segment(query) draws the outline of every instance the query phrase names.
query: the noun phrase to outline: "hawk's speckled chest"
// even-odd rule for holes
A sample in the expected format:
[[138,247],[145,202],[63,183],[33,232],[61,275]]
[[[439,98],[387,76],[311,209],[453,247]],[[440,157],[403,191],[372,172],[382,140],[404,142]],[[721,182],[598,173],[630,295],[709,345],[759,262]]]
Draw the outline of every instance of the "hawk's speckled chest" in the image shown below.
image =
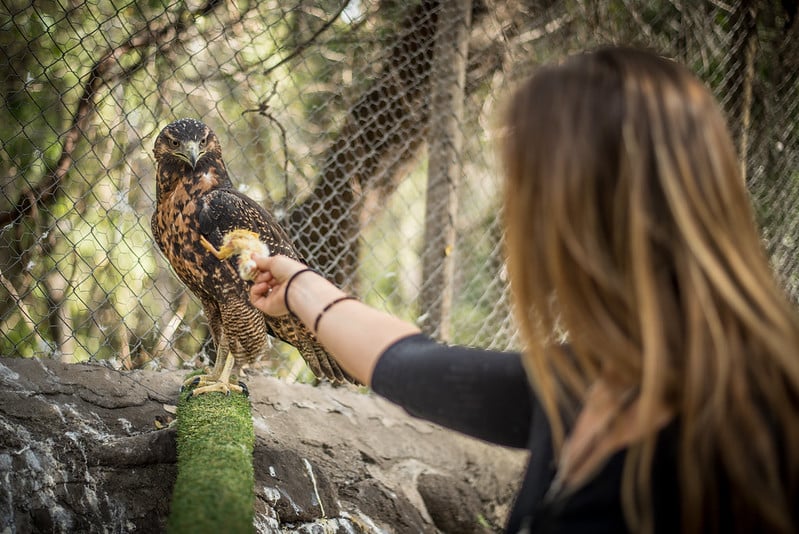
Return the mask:
[[[213,190],[219,184],[214,167],[195,171],[190,180],[177,180],[174,189],[160,197],[152,220],[158,229],[158,244],[179,277],[194,293],[211,297],[218,294],[230,282],[228,274],[231,267],[221,262],[206,251],[200,244],[200,227],[199,214],[202,207],[204,195]],[[169,172],[163,168],[159,172]]]

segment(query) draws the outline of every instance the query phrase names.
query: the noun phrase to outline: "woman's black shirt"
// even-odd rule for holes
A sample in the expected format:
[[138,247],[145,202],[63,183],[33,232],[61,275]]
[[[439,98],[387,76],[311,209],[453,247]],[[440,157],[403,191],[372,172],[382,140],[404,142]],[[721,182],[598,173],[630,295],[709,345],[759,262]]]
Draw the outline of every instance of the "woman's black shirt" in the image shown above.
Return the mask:
[[[373,391],[405,408],[410,414],[495,444],[531,450],[531,455],[522,484],[506,526],[506,532],[555,533],[627,533],[621,504],[621,482],[626,450],[622,450],[612,455],[596,475],[590,481],[566,495],[553,499],[546,496],[555,474],[550,426],[540,403],[532,392],[519,354],[440,345],[424,335],[415,335],[400,340],[387,349],[376,364],[372,379]],[[656,532],[679,532],[679,517],[675,446],[677,442],[676,427],[672,423],[659,433],[652,476]]]

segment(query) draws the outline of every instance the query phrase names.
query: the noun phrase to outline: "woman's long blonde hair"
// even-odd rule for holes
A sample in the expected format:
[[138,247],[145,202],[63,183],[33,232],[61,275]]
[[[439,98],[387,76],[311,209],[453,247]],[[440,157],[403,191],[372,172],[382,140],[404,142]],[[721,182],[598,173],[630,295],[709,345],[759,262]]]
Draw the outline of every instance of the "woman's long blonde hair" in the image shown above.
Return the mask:
[[[777,284],[765,253],[725,120],[710,92],[684,67],[645,51],[610,47],[574,57],[557,66],[544,67],[514,95],[507,110],[503,157],[507,179],[505,201],[509,272],[522,334],[527,346],[525,364],[531,380],[548,413],[557,447],[564,439],[563,413],[569,398],[584,398],[588,386],[608,371],[624,386],[637,388],[640,421],[655,417],[657,407],[667,406],[679,422],[678,464],[684,532],[715,531],[720,485],[728,487],[737,526],[760,525],[780,532],[795,529],[792,516],[799,477],[799,323],[796,312]],[[655,431],[631,449],[625,470],[623,500],[627,520],[633,530],[652,530],[650,477]],[[558,347],[563,332],[571,348],[568,357]]]

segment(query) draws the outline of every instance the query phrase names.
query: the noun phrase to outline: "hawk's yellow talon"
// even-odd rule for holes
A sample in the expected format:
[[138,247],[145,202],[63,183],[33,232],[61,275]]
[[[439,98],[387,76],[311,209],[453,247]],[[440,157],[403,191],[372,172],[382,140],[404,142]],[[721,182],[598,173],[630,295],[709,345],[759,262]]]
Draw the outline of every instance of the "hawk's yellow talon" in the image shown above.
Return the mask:
[[230,383],[231,378],[231,374],[235,361],[232,354],[229,352],[223,361],[218,355],[213,369],[207,374],[195,375],[188,378],[184,383],[184,387],[192,385],[197,386],[192,391],[191,395],[194,396],[216,391],[228,394],[232,391],[242,392],[243,390],[240,385]]
[[192,396],[194,396],[214,392],[219,392],[228,395],[232,392],[244,393],[244,391],[242,387],[237,384],[226,383],[217,381],[206,385],[195,388],[192,392]]
[[209,376],[212,374],[212,370],[208,367],[205,367],[202,374],[195,374],[190,376],[184,380],[182,384],[182,388],[184,388],[191,385],[201,377],[205,376]]

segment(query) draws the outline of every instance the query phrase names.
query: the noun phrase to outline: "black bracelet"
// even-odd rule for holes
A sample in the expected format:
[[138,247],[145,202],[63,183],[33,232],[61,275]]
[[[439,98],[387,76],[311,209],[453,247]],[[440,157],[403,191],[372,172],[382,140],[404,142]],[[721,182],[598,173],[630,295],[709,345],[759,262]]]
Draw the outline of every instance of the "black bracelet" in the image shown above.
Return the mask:
[[288,295],[290,286],[294,279],[303,273],[307,272],[311,272],[319,274],[315,269],[309,267],[300,270],[294,273],[288,280],[285,287],[284,292],[284,304],[288,312],[292,315],[296,316],[289,306]]
[[325,306],[315,319],[313,331],[315,336],[318,330],[319,323],[323,315],[335,305],[343,301],[348,300],[357,300],[357,298],[353,296],[348,295],[335,299],[331,302]]

